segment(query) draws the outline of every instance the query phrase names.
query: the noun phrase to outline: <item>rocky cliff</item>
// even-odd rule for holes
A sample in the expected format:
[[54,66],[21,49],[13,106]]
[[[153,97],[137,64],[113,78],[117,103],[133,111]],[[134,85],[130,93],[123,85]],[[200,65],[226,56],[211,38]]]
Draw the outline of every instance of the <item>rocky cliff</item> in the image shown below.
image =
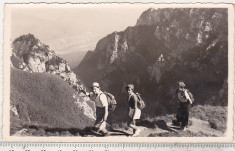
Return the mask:
[[[14,40],[12,45],[13,49],[12,51],[13,53],[11,57],[12,62],[16,61],[16,63],[12,63],[14,67],[25,71],[32,72],[45,72],[50,73],[56,75],[60,77],[72,87],[76,90],[78,87],[82,86],[82,84],[75,74],[71,71],[70,67],[67,62],[62,58],[56,55],[54,51],[50,50],[49,46],[46,45],[42,43],[36,38],[31,34],[27,34],[29,35],[24,35],[19,37]],[[15,60],[19,60],[18,62]]]
[[16,130],[25,126],[26,125],[30,126],[31,125],[41,126],[45,125],[50,127],[59,128],[72,128],[83,129],[87,127],[93,126],[95,118],[95,108],[94,103],[87,98],[78,93],[77,92],[77,88],[83,85],[77,77],[71,70],[67,62],[63,59],[57,56],[54,51],[50,50],[49,46],[42,43],[32,35],[29,34],[21,36],[13,41],[12,47],[11,66],[11,126],[12,134]]
[[[155,10],[151,8],[142,13],[134,27],[128,27],[125,31],[111,33],[98,42],[96,48],[93,52],[88,52],[80,64],[73,71],[84,81],[86,85],[90,85],[93,81],[97,81],[101,83],[103,89],[111,92],[117,97],[120,109],[126,107],[125,86],[128,83],[133,83],[137,91],[142,94],[147,103],[148,108],[148,112],[155,114],[172,112],[177,102],[173,98],[178,80],[183,80],[194,95],[197,104],[227,105],[227,99],[219,99],[224,101],[222,102],[217,100],[209,101],[213,96],[217,96],[224,85],[228,75],[228,22],[226,9],[212,8],[208,9],[196,8],[171,9],[167,8]],[[223,95],[227,96],[226,89]]]

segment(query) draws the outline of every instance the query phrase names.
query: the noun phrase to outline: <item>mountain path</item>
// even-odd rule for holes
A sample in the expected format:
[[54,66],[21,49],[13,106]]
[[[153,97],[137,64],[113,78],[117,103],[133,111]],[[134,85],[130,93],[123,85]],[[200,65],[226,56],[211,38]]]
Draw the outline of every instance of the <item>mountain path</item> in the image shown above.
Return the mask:
[[223,136],[223,133],[220,131],[216,130],[212,128],[211,127],[208,121],[204,121],[199,119],[193,118],[192,118],[189,120],[193,123],[184,131],[179,129],[179,127],[171,125],[173,124],[171,123],[167,123],[168,130],[164,130],[160,128],[150,129],[145,129],[137,136],[142,137],[146,137],[151,135],[155,136],[154,135],[165,133],[178,132],[190,132],[194,134],[199,134],[197,133],[206,134],[212,136],[218,136],[216,137]]
[[[178,126],[173,126],[172,123],[166,123],[166,127],[162,128],[163,127],[159,128],[157,125],[155,128],[149,128],[141,126],[138,126],[140,130],[140,131],[138,134],[138,135],[132,137],[138,137],[161,136],[161,134],[181,133],[185,132],[185,133],[189,132],[194,134],[198,134],[200,133],[205,135],[212,136],[220,137],[224,135],[221,131],[216,130],[212,128],[211,127],[208,121],[204,121],[196,118],[191,118],[190,120],[192,123],[185,131],[181,130],[180,129]],[[106,136],[109,137],[117,137],[124,136],[128,137],[128,135],[119,135],[118,132],[110,132],[110,136]],[[124,133],[129,134],[131,134],[131,130],[115,129],[117,130]]]
[[[138,126],[139,130],[138,129],[138,134],[131,137],[165,137],[163,136],[170,137],[176,137],[193,136],[197,136],[198,134],[204,136],[210,136],[221,137],[225,135],[224,133],[215,129],[211,128],[211,127],[208,121],[201,120],[193,117],[190,120],[192,124],[184,131],[179,128],[178,126],[174,126],[169,122],[164,125],[160,126],[155,125],[155,127],[154,128],[150,128],[142,126]],[[110,135],[105,137],[130,137],[132,133],[132,131],[130,128],[126,130],[126,129],[119,128],[109,132],[111,134]],[[27,132],[28,130],[24,128],[12,135],[15,136],[30,136]],[[99,137],[103,136],[101,134],[96,132],[92,132],[83,136],[88,137]],[[77,137],[75,136],[70,136],[73,137]]]

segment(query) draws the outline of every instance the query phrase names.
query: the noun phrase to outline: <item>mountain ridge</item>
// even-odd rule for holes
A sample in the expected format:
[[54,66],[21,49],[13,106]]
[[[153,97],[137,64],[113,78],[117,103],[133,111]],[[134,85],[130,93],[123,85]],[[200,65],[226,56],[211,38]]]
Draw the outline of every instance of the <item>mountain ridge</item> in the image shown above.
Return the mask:
[[[186,83],[187,88],[191,90],[195,97],[197,104],[227,105],[227,100],[223,98],[223,102],[215,101],[208,101],[212,98],[216,98],[222,88],[226,97],[227,92],[227,88],[223,89],[223,85],[227,85],[228,65],[228,52],[227,9],[188,8],[180,9],[171,9],[165,8],[163,9],[150,9],[142,13],[135,26],[126,28],[126,30],[119,32],[114,32],[101,39],[98,43],[94,51],[88,53],[77,67],[73,69],[74,73],[78,75],[89,87],[93,81],[97,81],[101,83],[103,89],[112,92],[117,98],[118,102],[122,108],[127,105],[124,100],[125,96],[125,85],[129,83],[133,83],[137,92],[141,93],[147,101],[148,106],[159,103],[163,106],[150,109],[149,111],[158,114],[172,111],[171,106],[175,106],[177,102],[172,100],[175,93],[177,81],[182,80]],[[164,104],[160,103],[161,99]]]
[[79,78],[71,71],[70,67],[66,61],[60,57],[56,55],[54,51],[50,50],[49,46],[42,43],[31,34],[18,37],[12,42],[13,51],[11,58],[11,77],[10,81],[11,93],[10,99],[11,117],[11,134],[13,134],[23,127],[40,127],[44,126],[48,127],[67,128],[74,128],[78,130],[82,130],[88,127],[92,127],[95,121],[95,104],[87,97],[77,92],[79,87],[83,87],[83,85]]
[[[111,113],[114,122],[112,126],[115,129],[115,121],[117,124],[123,124],[128,115],[126,110],[127,102],[125,86],[129,83],[134,83],[136,92],[140,92],[146,103],[146,109],[142,110],[142,116],[139,125],[147,127],[140,136],[162,137],[183,136],[187,137],[198,136],[223,136],[226,130],[227,106],[228,102],[227,59],[228,50],[226,10],[222,9],[149,9],[140,16],[136,26],[127,28],[126,30],[119,32],[114,32],[101,39],[97,44],[96,49],[87,53],[79,66],[72,71],[67,62],[63,58],[59,57],[46,45],[42,43],[31,34],[22,36],[16,39],[13,43],[13,52],[11,59],[11,135],[17,136],[97,136],[89,133],[89,127],[93,126],[95,118],[95,108],[94,103],[89,100],[89,98],[78,92],[78,87],[90,87],[91,83],[95,81],[100,82],[102,90],[110,92],[115,95],[118,103],[117,109]],[[190,119],[193,123],[187,132],[169,130],[171,122],[175,117],[177,102],[175,97],[177,80],[183,80],[195,97],[195,103],[191,111],[192,115]],[[123,132],[126,126],[118,126]],[[196,126],[206,126],[205,130]],[[218,23],[214,23],[215,19]],[[209,133],[205,133],[207,129]],[[171,27],[168,25],[175,25]]]

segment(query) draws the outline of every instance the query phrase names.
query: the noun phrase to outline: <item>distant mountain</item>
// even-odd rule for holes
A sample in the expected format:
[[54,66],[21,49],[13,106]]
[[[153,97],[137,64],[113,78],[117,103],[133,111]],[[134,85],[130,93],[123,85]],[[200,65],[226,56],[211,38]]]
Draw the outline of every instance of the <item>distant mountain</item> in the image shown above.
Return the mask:
[[70,65],[71,69],[75,68],[76,66],[80,64],[80,63],[84,57],[86,55],[87,51],[79,51],[71,53],[59,54],[59,56],[68,61],[69,65]]
[[11,134],[13,134],[19,130],[28,127],[38,127],[69,128],[82,129],[93,126],[95,118],[95,108],[94,103],[89,100],[90,99],[77,92],[77,89],[83,85],[79,78],[71,71],[70,67],[66,61],[60,57],[59,57],[46,45],[42,43],[31,34],[21,36],[13,41],[12,47],[13,47],[11,59],[11,77],[10,81],[11,93],[10,101],[11,113]]
[[[149,9],[142,13],[134,27],[128,27],[125,31],[111,33],[99,41],[94,51],[89,51],[79,65],[73,70],[89,87],[93,81],[101,82],[102,88],[113,93],[117,98],[120,109],[123,109],[127,105],[125,87],[129,83],[133,83],[136,89],[147,102],[147,107],[145,113],[157,114],[173,112],[177,103],[174,99],[177,81],[183,80],[194,95],[197,104],[227,105],[227,87],[228,65],[228,16],[227,9],[217,8],[177,8],[175,9],[166,8],[162,9]],[[220,92],[223,94],[217,99]]]
[[50,39],[52,40],[47,41],[47,44],[49,44],[51,49],[54,50],[55,50],[56,54],[66,60],[72,69],[77,66],[85,55],[88,50],[94,50],[95,46],[97,42],[101,37],[101,34],[97,33],[94,33],[88,32],[83,34],[77,35],[70,35],[58,38]]
[[[52,40],[47,41],[47,44],[49,44],[51,49],[56,50],[56,53],[59,54],[69,53],[79,51],[86,51],[90,49],[94,49],[96,42],[100,39],[101,35],[100,33],[94,33],[89,32],[85,33],[77,35],[69,35],[56,38],[50,39]],[[71,49],[71,47],[75,48],[76,47],[78,49]]]

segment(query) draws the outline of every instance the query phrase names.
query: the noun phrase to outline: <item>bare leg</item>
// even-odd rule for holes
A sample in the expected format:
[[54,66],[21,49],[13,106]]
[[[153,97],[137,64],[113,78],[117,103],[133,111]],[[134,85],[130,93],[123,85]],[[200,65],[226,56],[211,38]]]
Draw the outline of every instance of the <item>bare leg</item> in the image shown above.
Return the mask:
[[106,123],[103,124],[105,124],[100,130],[100,131],[103,135],[108,136],[110,134],[108,130],[106,128]]
[[136,121],[134,120],[129,124],[129,128],[130,126],[133,130],[133,134],[135,134],[135,133],[138,128],[136,125]]

